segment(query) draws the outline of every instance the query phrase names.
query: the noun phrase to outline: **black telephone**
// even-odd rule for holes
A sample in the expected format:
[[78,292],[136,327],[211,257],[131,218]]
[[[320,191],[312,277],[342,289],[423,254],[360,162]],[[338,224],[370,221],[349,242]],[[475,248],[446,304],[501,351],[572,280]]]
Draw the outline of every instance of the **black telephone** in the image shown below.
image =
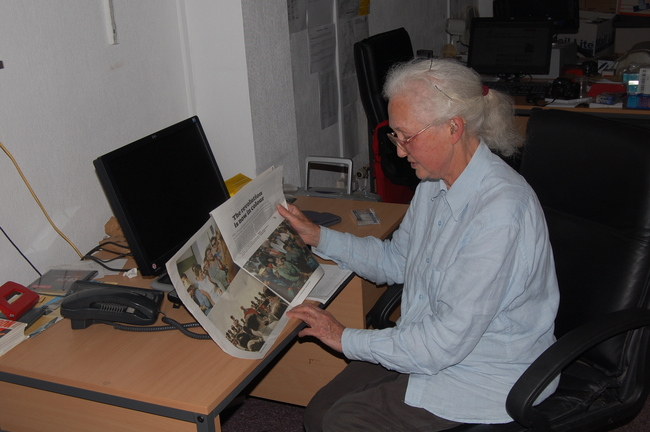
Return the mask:
[[60,312],[62,316],[71,319],[72,329],[84,329],[95,323],[108,322],[116,322],[135,325],[148,325],[156,323],[164,295],[163,291],[136,288],[118,285],[111,285],[88,281],[76,281],[69,294],[62,300]]

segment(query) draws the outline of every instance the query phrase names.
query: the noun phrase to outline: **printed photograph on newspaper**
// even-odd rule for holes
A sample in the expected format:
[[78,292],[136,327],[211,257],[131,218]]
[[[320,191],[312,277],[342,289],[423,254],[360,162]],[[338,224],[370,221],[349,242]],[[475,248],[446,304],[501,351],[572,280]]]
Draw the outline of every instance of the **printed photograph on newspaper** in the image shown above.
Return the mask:
[[242,188],[238,193],[212,212],[209,221],[166,263],[167,270],[179,298],[207,333],[225,352],[236,357],[254,359],[264,357],[288,321],[285,311],[305,300],[325,272],[312,254],[311,250],[277,211],[277,204],[286,205],[282,188],[282,168],[268,170]]

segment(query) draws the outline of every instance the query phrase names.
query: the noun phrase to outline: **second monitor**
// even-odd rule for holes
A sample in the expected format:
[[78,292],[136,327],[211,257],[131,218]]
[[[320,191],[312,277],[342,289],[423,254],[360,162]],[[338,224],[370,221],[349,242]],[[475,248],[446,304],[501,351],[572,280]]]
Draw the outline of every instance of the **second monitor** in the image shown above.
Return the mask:
[[497,76],[508,79],[517,79],[522,76],[535,74],[542,75],[549,73],[551,61],[553,30],[553,24],[549,21],[503,19],[499,18],[474,18],[471,23],[468,56],[468,65],[480,74]]

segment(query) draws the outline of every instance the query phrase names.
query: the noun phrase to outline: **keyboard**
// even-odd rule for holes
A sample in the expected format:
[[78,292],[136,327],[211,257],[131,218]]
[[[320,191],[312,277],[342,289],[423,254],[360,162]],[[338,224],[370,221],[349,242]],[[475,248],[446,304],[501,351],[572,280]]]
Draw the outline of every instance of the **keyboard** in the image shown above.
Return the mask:
[[483,84],[490,88],[512,96],[518,96],[537,95],[544,96],[548,94],[551,88],[552,84],[551,82],[484,82]]

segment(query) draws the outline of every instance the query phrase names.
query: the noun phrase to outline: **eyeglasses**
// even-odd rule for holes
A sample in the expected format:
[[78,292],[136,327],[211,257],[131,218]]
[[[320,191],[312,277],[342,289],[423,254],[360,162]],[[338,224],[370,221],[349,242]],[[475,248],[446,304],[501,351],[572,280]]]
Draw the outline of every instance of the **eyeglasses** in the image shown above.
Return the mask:
[[390,141],[406,153],[408,153],[406,147],[421,134],[431,127],[435,125],[435,122],[427,125],[421,130],[409,138],[405,140],[400,140],[394,132],[387,133],[387,135]]
[[445,96],[451,101],[453,102],[453,99],[443,91],[436,85],[433,86],[441,93]]

